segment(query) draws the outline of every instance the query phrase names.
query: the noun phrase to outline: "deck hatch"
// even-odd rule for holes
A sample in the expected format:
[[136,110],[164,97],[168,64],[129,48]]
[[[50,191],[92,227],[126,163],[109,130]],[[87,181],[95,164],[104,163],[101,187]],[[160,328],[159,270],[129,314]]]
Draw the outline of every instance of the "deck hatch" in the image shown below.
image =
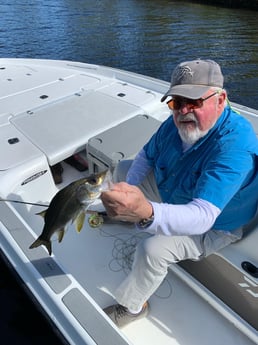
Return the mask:
[[[65,159],[74,153],[84,149],[89,138],[93,135],[103,131],[113,124],[114,125],[134,116],[136,112],[140,111],[139,107],[128,103],[119,98],[115,99],[108,95],[95,91],[87,91],[79,97],[75,94],[65,98],[60,102],[51,103],[33,110],[33,115],[26,112],[20,114],[10,120],[15,127],[19,131],[42,152],[46,155],[50,165],[53,165]],[[112,114],[112,116],[107,116],[107,114]]]
[[77,288],[73,288],[63,297],[63,301],[66,306],[78,321],[81,325],[98,345],[105,345],[109,344],[122,345],[128,345],[128,343],[98,312],[90,302]]
[[1,221],[5,226],[13,238],[26,256],[42,276],[50,287],[55,293],[60,293],[65,289],[71,284],[71,280],[65,275],[65,273],[59,266],[52,257],[51,258],[44,249],[40,247],[35,250],[28,249],[30,245],[35,239],[18,217],[12,212],[5,202],[1,202],[0,205]]

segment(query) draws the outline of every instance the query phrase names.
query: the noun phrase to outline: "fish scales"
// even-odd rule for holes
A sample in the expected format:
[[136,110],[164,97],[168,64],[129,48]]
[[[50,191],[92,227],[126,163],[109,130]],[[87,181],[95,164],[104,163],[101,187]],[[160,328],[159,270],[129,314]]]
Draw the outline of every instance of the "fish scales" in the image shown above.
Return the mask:
[[[71,218],[82,206],[81,202],[76,198],[76,192],[77,192],[76,188],[80,185],[86,181],[85,177],[72,183],[63,189],[55,195],[50,204],[48,210],[45,215],[44,219],[45,219],[45,227],[55,226],[56,229],[65,224],[69,222],[73,218]],[[59,208],[59,211],[57,212],[56,208]]]
[[100,173],[91,175],[88,177],[82,178],[71,183],[60,191],[53,197],[47,210],[39,213],[39,214],[43,216],[45,223],[41,235],[33,242],[29,248],[35,248],[41,245],[46,246],[50,256],[52,253],[51,237],[54,233],[58,233],[58,241],[61,242],[63,238],[65,230],[68,224],[75,221],[78,232],[82,228],[87,208],[98,198],[104,189],[109,189],[112,183],[112,177],[110,171],[108,170]]

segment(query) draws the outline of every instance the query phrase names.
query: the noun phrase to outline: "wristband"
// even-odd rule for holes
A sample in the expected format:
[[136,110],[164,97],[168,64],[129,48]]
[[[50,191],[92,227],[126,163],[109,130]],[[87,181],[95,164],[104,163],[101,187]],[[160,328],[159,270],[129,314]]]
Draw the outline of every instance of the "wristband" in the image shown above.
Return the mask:
[[152,213],[152,215],[148,218],[143,219],[138,222],[138,226],[141,228],[146,228],[153,223],[154,219],[154,213]]

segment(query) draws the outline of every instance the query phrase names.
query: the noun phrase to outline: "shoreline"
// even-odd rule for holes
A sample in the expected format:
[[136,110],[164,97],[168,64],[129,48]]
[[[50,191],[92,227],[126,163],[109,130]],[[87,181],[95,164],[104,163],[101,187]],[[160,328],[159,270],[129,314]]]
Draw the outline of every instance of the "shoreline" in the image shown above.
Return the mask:
[[237,9],[254,10],[258,11],[258,0],[184,0],[187,2],[204,4],[205,5],[210,5],[220,7],[232,8]]

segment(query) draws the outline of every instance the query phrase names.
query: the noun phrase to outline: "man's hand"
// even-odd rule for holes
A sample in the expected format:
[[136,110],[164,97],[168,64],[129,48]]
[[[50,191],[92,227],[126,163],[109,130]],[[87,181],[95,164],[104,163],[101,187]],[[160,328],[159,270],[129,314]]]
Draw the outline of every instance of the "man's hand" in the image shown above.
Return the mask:
[[101,199],[106,210],[108,215],[113,218],[120,220],[128,221],[133,222],[138,222],[143,219],[151,217],[153,211],[151,203],[146,199],[144,195],[138,187],[130,185],[124,182],[120,182],[113,186],[112,190],[103,192],[101,195]]

